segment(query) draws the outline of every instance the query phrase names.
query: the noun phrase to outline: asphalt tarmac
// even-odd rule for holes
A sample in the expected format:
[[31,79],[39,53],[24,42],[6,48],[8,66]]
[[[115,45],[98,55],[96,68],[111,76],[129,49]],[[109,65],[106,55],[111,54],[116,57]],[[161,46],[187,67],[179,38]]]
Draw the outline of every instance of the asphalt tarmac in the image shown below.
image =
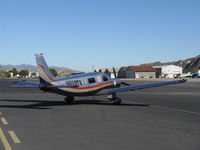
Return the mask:
[[[8,87],[14,80],[0,80],[0,150],[135,150],[200,150],[200,82],[189,82],[181,84],[127,92],[117,94],[123,101],[121,105],[112,105],[105,97],[86,97],[76,98],[76,105],[68,105],[63,101],[64,97],[59,95],[48,93],[44,93],[36,89],[13,89]],[[127,81],[132,84],[148,83],[149,81]]]

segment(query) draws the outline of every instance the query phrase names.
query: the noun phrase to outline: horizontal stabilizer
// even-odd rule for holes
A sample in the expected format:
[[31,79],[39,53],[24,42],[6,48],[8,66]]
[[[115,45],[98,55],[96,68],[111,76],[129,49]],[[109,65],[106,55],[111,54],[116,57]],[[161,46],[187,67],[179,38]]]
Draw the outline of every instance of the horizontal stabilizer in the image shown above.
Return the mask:
[[14,84],[10,87],[15,88],[39,88],[40,86],[39,82],[24,81],[23,81],[17,81],[12,83]]

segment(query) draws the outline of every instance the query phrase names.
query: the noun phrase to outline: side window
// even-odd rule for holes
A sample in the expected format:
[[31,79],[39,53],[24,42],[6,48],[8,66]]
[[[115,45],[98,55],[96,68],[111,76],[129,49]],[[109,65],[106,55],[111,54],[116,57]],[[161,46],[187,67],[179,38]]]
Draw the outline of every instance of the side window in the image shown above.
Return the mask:
[[88,78],[88,82],[91,83],[95,83],[95,81],[96,83],[95,78]]
[[108,79],[104,74],[103,77],[103,81],[108,81]]
[[101,76],[97,76],[96,78],[97,82],[100,82],[98,83],[102,82],[102,77]]

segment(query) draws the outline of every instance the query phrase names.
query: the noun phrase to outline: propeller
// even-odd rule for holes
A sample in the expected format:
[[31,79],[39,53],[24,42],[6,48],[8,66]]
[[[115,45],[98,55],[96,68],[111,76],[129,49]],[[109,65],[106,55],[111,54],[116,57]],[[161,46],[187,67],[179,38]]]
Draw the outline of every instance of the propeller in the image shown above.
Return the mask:
[[[113,66],[113,71],[115,79],[117,78],[117,76],[115,68]],[[125,82],[121,82],[121,84],[128,86],[130,86],[130,84]]]
[[113,71],[115,79],[117,78],[116,71],[114,67],[113,66]]

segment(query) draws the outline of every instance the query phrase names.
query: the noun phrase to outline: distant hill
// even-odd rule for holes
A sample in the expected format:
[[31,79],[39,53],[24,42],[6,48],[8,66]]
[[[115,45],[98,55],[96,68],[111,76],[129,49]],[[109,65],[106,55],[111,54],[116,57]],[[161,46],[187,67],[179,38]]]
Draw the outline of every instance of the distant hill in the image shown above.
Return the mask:
[[[200,69],[200,55],[198,55],[198,56],[190,58],[183,60],[181,60],[170,62],[161,63],[163,62],[157,62],[142,64],[139,66],[152,66],[169,65],[176,65],[184,68],[182,69],[185,70],[191,71],[191,70],[195,71],[199,69]],[[14,69],[12,68],[16,68],[19,71],[24,69],[29,71],[30,72],[36,72],[36,70],[35,66],[27,64],[23,64],[21,65],[0,65],[0,70],[3,69],[4,71],[8,71]],[[63,70],[70,73],[81,72],[79,71],[63,67],[51,66],[50,67],[50,68],[54,68],[58,71]]]
[[141,64],[141,66],[153,66],[168,65],[176,65],[184,68],[183,69],[183,70],[187,70],[196,69],[194,70],[200,69],[200,55],[198,55],[198,56],[190,58],[184,60],[180,60],[171,62],[166,62],[164,63],[160,62],[156,62],[144,64]]
[[[17,70],[17,71],[24,70],[28,70],[30,72],[36,72],[36,66],[27,64],[23,64],[21,65],[0,65],[1,69],[0,67],[1,71],[3,69],[5,71],[9,71],[13,69],[14,68],[18,69]],[[50,68],[54,68],[58,71],[63,70],[70,73],[79,72],[81,71],[79,71],[63,67],[51,66],[50,67]]]

